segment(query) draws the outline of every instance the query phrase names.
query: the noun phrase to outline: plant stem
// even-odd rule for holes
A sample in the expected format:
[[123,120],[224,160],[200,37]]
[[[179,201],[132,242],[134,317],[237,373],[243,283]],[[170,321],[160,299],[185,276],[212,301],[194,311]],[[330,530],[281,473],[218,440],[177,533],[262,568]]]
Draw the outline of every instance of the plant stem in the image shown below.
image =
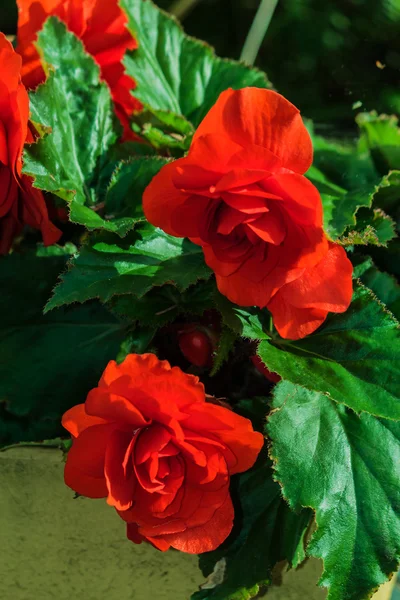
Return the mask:
[[168,10],[169,13],[175,16],[178,20],[183,20],[187,15],[201,0],[175,0],[172,4]]
[[240,60],[250,65],[254,64],[256,58],[261,45],[264,38],[279,0],[261,0],[260,4],[249,31],[240,56]]

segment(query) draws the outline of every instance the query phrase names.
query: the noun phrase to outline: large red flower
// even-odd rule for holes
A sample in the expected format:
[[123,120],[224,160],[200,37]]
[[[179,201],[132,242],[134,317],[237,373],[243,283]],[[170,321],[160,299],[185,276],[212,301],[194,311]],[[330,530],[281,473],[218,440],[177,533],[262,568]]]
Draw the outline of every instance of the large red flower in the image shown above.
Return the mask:
[[25,224],[37,229],[41,230],[44,242],[47,246],[54,243],[59,239],[61,233],[49,220],[47,209],[42,193],[33,187],[30,179],[22,174],[22,153],[25,142],[34,142],[28,127],[29,111],[29,100],[27,92],[20,79],[21,59],[14,51],[12,46],[2,34],[0,34],[0,194],[0,254],[7,253],[15,236],[19,234]]
[[118,366],[113,360],[107,366],[97,388],[90,392],[85,402],[70,409],[63,417],[63,426],[73,435],[73,443],[68,455],[65,471],[65,483],[79,494],[93,498],[107,497],[108,504],[115,507],[127,524],[128,537],[135,543],[147,540],[160,550],[167,550],[170,546],[188,553],[199,553],[213,550],[221,544],[231,531],[234,514],[229,491],[230,475],[245,471],[253,465],[263,444],[263,435],[253,431],[251,422],[228,409],[205,401],[205,390],[199,380],[151,354],[129,356]]
[[300,339],[315,330],[325,319],[329,312],[343,312],[348,308],[352,293],[352,266],[343,248],[328,241],[323,229],[322,203],[318,191],[303,175],[311,165],[313,152],[310,138],[297,109],[281,95],[269,90],[248,88],[237,91],[229,90],[222,93],[197,130],[187,156],[163,167],[145,190],[143,201],[145,215],[150,222],[176,237],[188,237],[202,246],[207,264],[214,270],[219,290],[233,302],[243,306],[269,307],[276,327],[283,338]]
[[135,81],[125,74],[122,60],[126,50],[138,48],[136,42],[127,29],[127,20],[119,5],[117,0],[17,0],[19,12],[17,50],[23,59],[22,75],[24,84],[29,88],[34,88],[45,79],[40,57],[34,45],[38,34],[47,18],[53,15],[61,19],[73,33],[81,39],[88,53],[92,55],[100,67],[102,78],[108,83],[114,100],[116,113],[124,127],[125,139],[133,136],[129,124],[129,118],[136,111],[141,109],[141,103],[133,97],[131,92],[135,87]]

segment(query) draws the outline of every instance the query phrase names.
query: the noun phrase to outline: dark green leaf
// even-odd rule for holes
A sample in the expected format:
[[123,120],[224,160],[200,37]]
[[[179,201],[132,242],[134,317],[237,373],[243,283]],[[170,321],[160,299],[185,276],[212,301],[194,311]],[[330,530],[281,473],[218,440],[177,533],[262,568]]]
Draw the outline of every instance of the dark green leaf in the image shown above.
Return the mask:
[[133,224],[126,219],[110,222],[104,219],[90,208],[101,200],[107,180],[111,174],[107,153],[117,138],[114,122],[113,106],[108,86],[100,81],[100,70],[93,58],[85,52],[82,42],[56,18],[52,16],[46,23],[38,38],[37,46],[43,58],[45,69],[50,72],[47,81],[30,95],[31,118],[48,132],[36,143],[26,147],[24,155],[24,172],[34,178],[36,187],[59,196],[71,204],[71,220],[92,229],[104,229],[124,235]]
[[[388,197],[398,196],[398,179],[394,176],[386,176],[381,179],[373,164],[368,151],[363,151],[351,144],[344,145],[337,142],[327,141],[320,137],[313,137],[315,148],[314,163],[307,173],[308,177],[320,191],[324,210],[324,225],[327,232],[334,240],[341,238],[340,242],[346,244],[365,244],[384,245],[394,237],[394,233],[391,220],[375,210],[378,209],[386,210],[383,200]],[[340,237],[346,232],[344,239]]]
[[394,315],[399,319],[400,317],[400,287],[395,278],[387,273],[379,271],[374,264],[371,258],[355,256],[352,260],[354,267],[354,275],[359,278],[364,284],[374,292],[381,302],[383,302]]
[[303,386],[311,390],[322,391],[338,402],[345,404],[357,412],[365,411],[374,415],[400,420],[400,390],[398,382],[400,353],[400,330],[397,322],[373,296],[369,290],[360,285],[356,285],[352,303],[346,313],[329,316],[325,324],[314,334],[301,340],[293,341],[276,338],[261,342],[257,351],[270,370],[279,374],[284,379]]
[[71,260],[68,271],[61,278],[61,282],[56,288],[53,296],[46,307],[47,311],[58,306],[75,302],[82,302],[94,298],[107,302],[115,295],[131,294],[140,298],[155,286],[160,286],[166,283],[173,283],[182,291],[200,279],[208,279],[212,273],[205,264],[201,248],[186,239],[175,238],[148,224],[141,226],[122,240],[109,234],[99,234],[91,237],[78,256]]
[[127,337],[122,343],[118,354],[115,360],[119,363],[123,362],[127,355],[132,353],[139,354],[145,353],[148,349],[153,339],[156,332],[156,327],[136,327]]
[[232,351],[237,337],[235,333],[228,327],[224,326],[219,336],[218,344],[213,356],[213,365],[210,373],[210,377],[216,375],[224,363],[228,360],[229,356]]
[[216,290],[215,295],[215,306],[221,314],[223,322],[237,334],[247,338],[259,340],[264,339],[269,339],[270,335],[270,315],[266,310],[262,310],[255,308],[246,308],[240,307],[232,303]]
[[369,210],[365,208],[361,208],[356,213],[357,224],[355,229],[347,232],[344,236],[340,238],[341,245],[371,245],[387,247],[387,243],[391,240],[396,237],[395,224],[393,220],[380,209]]
[[96,303],[55,310],[51,314],[43,316],[42,311],[60,272],[64,268],[66,258],[62,256],[36,256],[32,254],[19,255],[15,253],[0,260],[0,281],[2,292],[0,301],[0,404],[4,403],[0,411],[0,429],[5,437],[2,443],[43,439],[62,434],[60,419],[63,412],[73,405],[83,401],[91,387],[95,386],[107,362],[115,357],[125,334],[121,322]]
[[197,40],[186,36],[176,21],[158,8],[149,0],[122,0],[121,5],[128,16],[130,29],[138,42],[139,48],[126,56],[125,61],[127,72],[138,82],[134,94],[148,108],[158,111],[169,111],[178,115],[182,115],[196,126],[216,101],[220,93],[230,87],[237,89],[249,86],[270,87],[264,73],[249,68],[242,64],[216,57],[212,48]]
[[376,418],[366,414],[359,416],[320,393],[312,392],[288,382],[282,382],[275,388],[274,412],[270,415],[266,430],[272,441],[271,453],[274,459],[276,477],[282,485],[284,495],[294,510],[311,506],[316,512],[317,528],[307,548],[307,553],[324,560],[324,570],[320,583],[329,588],[328,600],[364,600],[396,570],[400,556],[400,484],[398,468],[400,457],[400,423]]
[[213,307],[213,298],[215,290],[215,281],[211,279],[207,281],[201,281],[182,292],[172,284],[154,288],[140,298],[130,295],[126,295],[115,297],[110,304],[112,310],[117,314],[133,321],[137,321],[142,324],[160,327],[175,320],[180,314],[189,314],[202,315],[204,311]]
[[383,176],[391,169],[400,169],[400,130],[398,126],[398,118],[393,115],[379,115],[374,111],[370,113],[361,113],[357,115],[356,120],[361,132],[361,136],[359,146],[361,151],[369,151],[376,167]]
[[141,156],[132,158],[127,162],[121,162],[117,167],[112,177],[105,201],[105,209],[108,219],[114,221],[115,217],[119,220],[136,221],[144,218],[142,206],[142,196],[145,189],[152,179],[158,172],[168,161],[160,157],[151,157]]
[[236,510],[236,525],[233,533],[224,545],[215,551],[200,556],[200,567],[208,579],[203,589],[192,596],[192,600],[247,600],[256,596],[262,586],[270,583],[271,571],[276,562],[287,558],[292,565],[302,560],[304,533],[308,526],[311,516],[310,511],[304,511],[298,515],[292,513],[282,498],[279,485],[272,480],[270,462],[263,455],[250,471],[236,477],[234,486],[237,485],[237,495],[241,503],[241,508]]

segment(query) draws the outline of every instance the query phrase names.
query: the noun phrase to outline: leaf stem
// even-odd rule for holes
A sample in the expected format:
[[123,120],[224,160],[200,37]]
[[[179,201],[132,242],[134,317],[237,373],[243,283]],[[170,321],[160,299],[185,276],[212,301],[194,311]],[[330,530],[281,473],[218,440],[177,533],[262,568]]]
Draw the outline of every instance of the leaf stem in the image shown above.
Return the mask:
[[191,12],[200,1],[201,0],[175,0],[172,4],[168,10],[168,12],[176,17],[177,19],[182,20],[186,17],[189,12]]
[[270,23],[276,7],[278,3],[278,0],[261,0],[260,4],[249,31],[247,36],[240,56],[240,60],[250,65],[254,64],[256,58]]

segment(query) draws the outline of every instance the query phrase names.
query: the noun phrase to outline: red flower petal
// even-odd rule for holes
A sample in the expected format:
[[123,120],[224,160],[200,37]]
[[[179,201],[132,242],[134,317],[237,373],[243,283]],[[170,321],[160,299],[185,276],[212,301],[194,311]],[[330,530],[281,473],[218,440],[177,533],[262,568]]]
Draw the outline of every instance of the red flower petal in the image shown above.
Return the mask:
[[66,412],[64,414],[62,418],[62,425],[66,430],[70,432],[73,437],[78,437],[79,434],[86,429],[94,425],[106,424],[108,422],[101,418],[87,414],[85,408],[85,404],[80,404],[73,407]]
[[227,538],[232,529],[233,524],[234,512],[231,499],[228,494],[223,505],[217,510],[209,521],[202,525],[185,530],[179,533],[163,535],[162,537],[163,541],[169,544],[176,549],[185,552],[193,554],[197,554],[214,550]]
[[135,439],[132,432],[127,432],[118,430],[114,430],[110,435],[105,452],[105,462],[104,471],[108,492],[107,502],[110,506],[114,506],[118,510],[126,510],[132,505],[134,494],[134,487],[135,481],[132,467],[128,471],[126,466],[132,462],[130,460],[133,449]]
[[141,412],[130,401],[123,397],[99,387],[90,391],[86,400],[85,406],[87,414],[102,418],[110,422],[115,422],[130,429],[142,427],[150,424],[150,420],[145,418]]
[[329,311],[340,313],[345,311],[349,307],[352,295],[352,281],[351,277],[353,268],[343,248],[330,242],[328,254],[312,269],[306,270],[301,277],[284,286],[272,299],[268,306],[274,317],[274,323],[281,336],[290,339],[299,339],[313,332],[325,319]]
[[83,430],[73,442],[72,446],[68,453],[67,461],[65,466],[64,477],[66,485],[70,487],[76,492],[82,495],[92,498],[100,498],[108,496],[108,491],[104,474],[105,458],[106,448],[111,435],[114,430],[115,426],[108,424],[90,426]]
[[195,133],[194,141],[207,134],[218,134],[230,137],[233,142],[245,148],[251,145],[258,145],[268,150],[281,160],[282,166],[298,173],[305,173],[311,165],[313,153],[311,139],[302,121],[299,110],[282,96],[273,91],[249,87],[235,91],[230,89],[222,93],[218,100],[205,117]]

